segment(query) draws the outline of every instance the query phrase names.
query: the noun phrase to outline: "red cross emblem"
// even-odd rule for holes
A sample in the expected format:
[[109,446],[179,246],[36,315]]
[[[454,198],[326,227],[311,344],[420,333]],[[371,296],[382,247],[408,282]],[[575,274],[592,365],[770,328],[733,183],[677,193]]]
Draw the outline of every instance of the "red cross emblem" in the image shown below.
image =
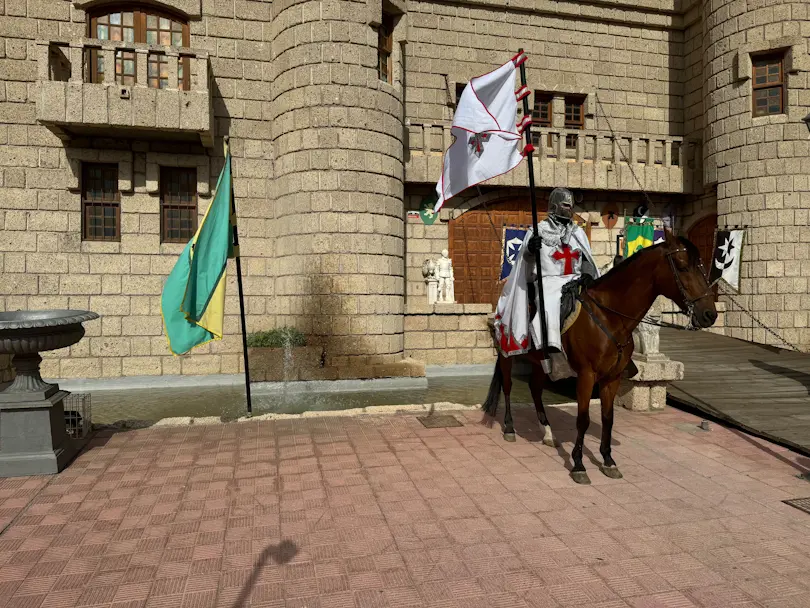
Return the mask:
[[552,258],[558,261],[564,260],[564,275],[569,275],[574,273],[573,266],[573,260],[580,260],[580,250],[572,251],[570,246],[567,244],[562,244],[559,251],[555,251],[552,255]]

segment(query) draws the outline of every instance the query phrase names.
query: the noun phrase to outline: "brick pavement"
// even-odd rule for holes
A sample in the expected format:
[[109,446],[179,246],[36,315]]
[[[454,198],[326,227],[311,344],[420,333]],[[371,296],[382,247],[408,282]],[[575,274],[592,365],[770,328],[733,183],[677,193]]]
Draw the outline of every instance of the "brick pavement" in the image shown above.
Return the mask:
[[[90,606],[192,608],[224,607],[497,607],[684,608],[797,608],[810,606],[810,516],[779,502],[789,497],[810,496],[810,483],[795,476],[808,462],[785,451],[713,425],[711,432],[695,431],[697,419],[671,409],[657,415],[617,412],[614,455],[625,476],[621,481],[607,479],[590,463],[592,487],[577,486],[568,478],[561,455],[541,443],[532,409],[516,408],[517,444],[503,443],[498,429],[478,425],[479,413],[456,414],[466,424],[460,428],[426,429],[412,416],[310,419],[132,431],[102,436],[62,475],[45,479],[13,479],[0,481],[0,516],[8,526],[0,537],[0,606],[19,608]],[[571,410],[551,408],[550,420],[567,451],[574,434]],[[596,451],[599,423],[593,422],[586,446]]]

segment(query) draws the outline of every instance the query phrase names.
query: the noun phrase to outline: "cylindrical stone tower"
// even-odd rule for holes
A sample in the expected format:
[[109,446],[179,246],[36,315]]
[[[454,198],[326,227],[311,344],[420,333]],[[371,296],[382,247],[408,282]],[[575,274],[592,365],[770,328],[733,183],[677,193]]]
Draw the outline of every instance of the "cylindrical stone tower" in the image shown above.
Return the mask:
[[274,217],[270,222],[276,245],[270,261],[275,277],[275,298],[269,305],[275,312],[277,326],[292,325],[324,344],[328,365],[357,366],[392,363],[402,358],[404,301],[403,114],[401,71],[396,45],[392,50],[393,79],[378,71],[380,2],[375,16],[372,3],[338,0],[290,0],[273,4],[273,52],[271,117],[274,131],[275,168]]
[[[747,226],[741,276],[741,294],[734,297],[764,324],[795,345],[810,346],[808,278],[810,274],[810,231],[807,212],[810,208],[810,138],[802,119],[810,110],[809,58],[810,6],[806,0],[704,0],[704,106],[705,184],[717,187],[718,226]],[[726,316],[726,334],[762,343],[782,344],[729,301]]]

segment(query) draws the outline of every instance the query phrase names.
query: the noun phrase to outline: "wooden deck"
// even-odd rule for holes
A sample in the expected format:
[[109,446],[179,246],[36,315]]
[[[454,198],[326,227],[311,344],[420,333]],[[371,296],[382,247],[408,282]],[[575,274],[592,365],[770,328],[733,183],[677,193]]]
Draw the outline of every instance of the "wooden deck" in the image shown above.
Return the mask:
[[704,332],[689,332],[670,329],[661,329],[661,351],[685,364],[685,380],[671,384],[669,398],[719,418],[733,421],[745,429],[810,456],[810,355],[753,344]]

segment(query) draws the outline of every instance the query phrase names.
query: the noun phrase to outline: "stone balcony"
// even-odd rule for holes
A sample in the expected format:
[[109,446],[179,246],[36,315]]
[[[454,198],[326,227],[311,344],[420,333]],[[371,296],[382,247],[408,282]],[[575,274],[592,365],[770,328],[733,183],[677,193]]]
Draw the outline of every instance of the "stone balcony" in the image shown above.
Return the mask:
[[[536,149],[534,159],[536,186],[543,188],[561,187],[623,191],[644,191],[659,193],[698,193],[702,187],[702,160],[700,145],[680,137],[619,134],[599,131],[532,128]],[[410,122],[407,126],[406,182],[436,184],[442,172],[443,153],[452,143],[451,124],[422,124]],[[488,185],[511,186],[527,186],[528,182],[526,164],[521,164],[515,170],[487,182]]]
[[[37,120],[65,140],[78,136],[94,136],[191,141],[200,141],[205,148],[213,146],[213,123],[208,52],[193,49],[91,39],[38,41],[38,75]],[[122,84],[115,73],[116,56],[122,56],[134,57],[134,84]],[[165,60],[164,82],[161,87],[149,86],[148,69],[149,58],[159,55]],[[93,82],[91,67],[94,57],[110,68],[103,72],[103,82]],[[181,61],[188,75],[180,79]]]

